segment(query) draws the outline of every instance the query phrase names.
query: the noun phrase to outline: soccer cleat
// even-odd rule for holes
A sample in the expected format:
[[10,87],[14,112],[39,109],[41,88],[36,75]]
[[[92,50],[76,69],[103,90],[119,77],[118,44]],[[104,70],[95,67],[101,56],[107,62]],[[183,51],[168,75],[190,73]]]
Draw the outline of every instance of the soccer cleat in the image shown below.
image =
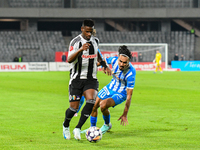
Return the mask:
[[80,136],[81,130],[79,128],[75,128],[73,131],[74,137],[76,140],[81,140],[81,134]]
[[102,133],[103,134],[107,133],[106,132],[112,128],[112,124],[110,122],[109,125],[104,124],[100,129]]
[[70,132],[69,127],[64,127],[63,125],[63,135],[66,140],[69,140],[70,138]]

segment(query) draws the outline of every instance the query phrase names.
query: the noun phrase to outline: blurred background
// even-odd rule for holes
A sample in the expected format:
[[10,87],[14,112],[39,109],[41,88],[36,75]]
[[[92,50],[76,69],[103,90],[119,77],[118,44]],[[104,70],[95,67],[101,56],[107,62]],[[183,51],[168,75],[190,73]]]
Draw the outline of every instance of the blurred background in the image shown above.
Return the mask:
[[[182,54],[184,56],[184,60],[200,60],[200,0],[117,0],[0,0],[0,62],[13,62],[15,57],[23,57],[23,62],[55,62],[55,52],[67,52],[70,40],[82,32],[80,30],[83,20],[89,18],[95,20],[95,27],[97,31],[96,35],[99,39],[101,43],[168,43],[168,64],[170,65],[172,60],[174,60],[175,53],[179,55],[179,61]],[[151,61],[147,56],[141,61]]]

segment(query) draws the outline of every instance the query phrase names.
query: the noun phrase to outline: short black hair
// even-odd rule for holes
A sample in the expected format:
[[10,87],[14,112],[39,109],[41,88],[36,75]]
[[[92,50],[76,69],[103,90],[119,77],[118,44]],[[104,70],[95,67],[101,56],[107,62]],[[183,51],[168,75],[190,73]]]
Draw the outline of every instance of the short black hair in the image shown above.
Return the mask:
[[124,46],[120,46],[118,51],[120,56],[120,54],[124,55],[123,54],[129,57],[129,61],[130,60],[132,59],[132,55],[130,51],[127,47],[128,46],[122,45]]
[[85,19],[83,22],[82,26],[94,27],[94,21],[91,19]]

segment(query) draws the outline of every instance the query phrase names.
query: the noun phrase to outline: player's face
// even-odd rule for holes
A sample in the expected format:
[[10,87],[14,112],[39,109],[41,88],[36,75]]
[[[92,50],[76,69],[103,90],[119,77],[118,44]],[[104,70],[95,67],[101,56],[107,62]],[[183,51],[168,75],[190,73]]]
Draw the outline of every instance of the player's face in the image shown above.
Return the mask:
[[87,40],[90,40],[91,37],[93,32],[93,28],[92,27],[84,26],[82,28],[81,26],[82,36],[83,38]]
[[122,70],[126,69],[129,65],[129,58],[122,55],[119,55],[118,61],[119,69]]

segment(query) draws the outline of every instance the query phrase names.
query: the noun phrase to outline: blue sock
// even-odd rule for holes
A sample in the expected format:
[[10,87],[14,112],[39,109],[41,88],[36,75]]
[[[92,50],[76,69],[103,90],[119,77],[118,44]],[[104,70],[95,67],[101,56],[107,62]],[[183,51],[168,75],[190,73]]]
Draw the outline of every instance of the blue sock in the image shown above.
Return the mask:
[[90,120],[91,126],[96,126],[97,121],[97,117],[90,116]]
[[77,113],[78,113],[82,106],[84,102],[85,97],[83,95],[80,100],[79,107]]
[[105,124],[109,124],[110,122],[110,113],[108,116],[104,116],[103,114],[103,118],[105,122]]

